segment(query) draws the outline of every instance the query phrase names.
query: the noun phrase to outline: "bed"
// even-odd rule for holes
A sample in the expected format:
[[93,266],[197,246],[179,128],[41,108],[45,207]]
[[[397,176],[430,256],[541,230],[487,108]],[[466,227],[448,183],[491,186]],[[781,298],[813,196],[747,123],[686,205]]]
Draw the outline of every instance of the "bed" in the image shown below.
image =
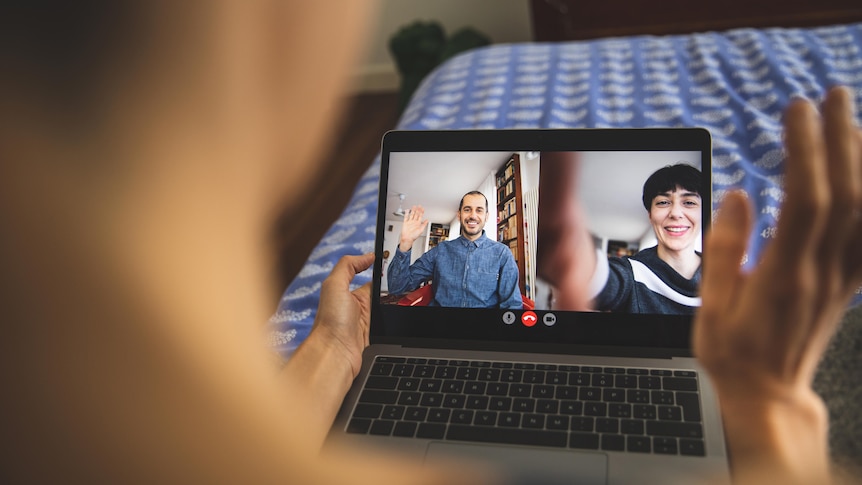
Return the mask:
[[[757,221],[746,264],[756,262],[762,248],[774,235],[782,196],[782,154],[780,120],[783,108],[793,96],[817,100],[828,86],[842,84],[853,87],[862,106],[862,23],[822,27],[785,29],[746,29],[673,36],[638,36],[573,42],[497,45],[469,52],[447,61],[424,80],[402,115],[397,128],[410,130],[457,129],[634,127],[703,126],[711,132],[713,140],[713,186],[716,206],[728,190],[743,189],[755,200]],[[315,315],[321,282],[342,255],[373,251],[379,163],[378,159],[359,181],[346,210],[318,244],[293,282],[288,286],[272,319],[271,341],[285,355],[307,336]],[[370,273],[362,273],[355,282],[358,286],[370,280]],[[862,303],[862,289],[853,302]]]
[[[849,85],[856,93],[857,104],[862,109],[862,22],[817,27],[741,29],[670,36],[640,35],[576,41],[496,45],[464,53],[444,63],[424,80],[399,120],[399,130],[456,129],[638,127],[702,126],[712,132],[714,199],[716,206],[729,190],[744,189],[756,205],[756,229],[750,242],[746,265],[755,264],[763,248],[774,235],[782,194],[781,112],[793,96],[818,100],[829,85]],[[348,206],[317,245],[292,283],[287,287],[271,320],[270,344],[286,357],[306,337],[314,320],[322,281],[341,256],[373,251],[378,192],[379,158],[356,184]],[[839,356],[834,377],[819,391],[834,393],[830,409],[837,414],[834,404],[851,406],[859,397],[858,357],[848,363]],[[858,441],[860,422],[857,415],[836,432],[848,433],[851,449],[845,451],[858,460],[862,455]],[[837,345],[850,345],[847,355],[859,355],[859,330]],[[370,271],[356,277],[355,286],[371,281]],[[853,306],[862,303],[862,288],[855,295]],[[860,312],[855,313],[854,329],[860,328]],[[843,366],[855,377],[841,377]]]

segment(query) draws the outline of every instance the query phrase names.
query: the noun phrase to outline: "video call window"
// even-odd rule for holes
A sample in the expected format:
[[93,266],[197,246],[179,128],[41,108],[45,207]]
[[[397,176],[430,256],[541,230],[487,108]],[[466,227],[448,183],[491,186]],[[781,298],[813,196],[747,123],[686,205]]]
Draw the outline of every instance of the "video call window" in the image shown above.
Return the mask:
[[[386,202],[380,298],[383,304],[407,306],[432,306],[659,313],[688,313],[698,306],[699,262],[702,243],[703,215],[710,212],[697,202],[699,192],[711,190],[702,185],[700,152],[630,151],[546,153],[524,152],[431,152],[391,154]],[[546,256],[550,247],[554,254],[587,253],[596,269],[587,286],[589,307],[571,305],[554,279],[558,260]],[[543,224],[576,229],[584,235],[564,242],[544,240]],[[677,164],[651,188],[661,199],[644,206],[644,184],[654,174]],[[417,226],[403,215],[413,208],[423,211],[416,239],[404,236],[405,224]],[[565,218],[574,206],[583,217],[570,225]],[[687,264],[675,269],[679,254],[686,255]],[[399,247],[412,240],[407,253]],[[610,291],[602,287],[601,280],[612,286]]]

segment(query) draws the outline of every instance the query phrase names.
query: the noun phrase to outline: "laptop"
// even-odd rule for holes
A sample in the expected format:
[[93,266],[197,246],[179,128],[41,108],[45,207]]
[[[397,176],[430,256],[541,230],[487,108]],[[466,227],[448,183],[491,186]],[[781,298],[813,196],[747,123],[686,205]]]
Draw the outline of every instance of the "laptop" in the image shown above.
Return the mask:
[[[708,378],[691,355],[690,340],[699,274],[671,277],[666,270],[649,271],[656,264],[656,246],[678,244],[682,232],[697,257],[711,217],[711,141],[708,131],[699,128],[647,129],[392,131],[383,136],[369,347],[364,354],[362,370],[344,401],[329,437],[364,447],[378,446],[416,455],[430,467],[454,459],[474,460],[492,468],[511,483],[670,483],[706,479],[713,483],[729,482],[729,465],[717,399]],[[635,273],[634,281],[618,283],[610,307],[597,309],[598,293],[582,298],[589,306],[569,307],[568,297],[547,276],[559,271],[545,227],[568,204],[578,204],[586,222],[579,228],[596,266],[586,292],[604,291],[615,273]],[[668,232],[650,217],[642,199],[643,186],[652,174],[669,165],[693,166],[700,186],[700,204],[686,206],[693,224],[678,223]],[[426,224],[407,252],[399,250],[404,214],[421,205]],[[459,206],[462,197],[481,212],[471,193],[481,193],[487,201],[484,217],[462,218]],[[677,277],[694,282],[694,293],[679,288]],[[542,191],[555,184],[554,198]],[[692,199],[690,188],[678,192]],[[476,237],[478,222],[485,223]]]

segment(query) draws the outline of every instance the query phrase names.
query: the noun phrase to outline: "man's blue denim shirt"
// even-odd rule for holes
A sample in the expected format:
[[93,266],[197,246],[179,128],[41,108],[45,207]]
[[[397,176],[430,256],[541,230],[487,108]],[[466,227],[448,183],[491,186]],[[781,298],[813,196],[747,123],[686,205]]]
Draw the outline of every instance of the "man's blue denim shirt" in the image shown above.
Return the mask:
[[404,294],[414,290],[423,282],[429,279],[433,280],[433,298],[430,305],[435,306],[453,307],[521,309],[523,305],[518,283],[518,269],[510,249],[503,244],[490,239],[484,233],[474,242],[462,237],[441,243],[420,257],[414,264],[410,265],[411,251],[403,252],[398,248],[388,268],[388,289],[391,294]]

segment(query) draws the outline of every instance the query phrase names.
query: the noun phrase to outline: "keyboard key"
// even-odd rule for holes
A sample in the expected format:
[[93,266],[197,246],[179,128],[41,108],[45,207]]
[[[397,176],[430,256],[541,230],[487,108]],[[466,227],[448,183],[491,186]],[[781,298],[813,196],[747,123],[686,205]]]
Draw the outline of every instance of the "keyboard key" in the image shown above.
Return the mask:
[[572,400],[577,399],[578,395],[578,388],[573,386],[557,386],[556,389],[556,393],[555,398],[561,400]]
[[522,445],[530,445],[556,447],[565,447],[567,443],[566,433],[562,432],[543,430],[505,428],[480,428],[453,424],[449,426],[445,438],[449,440],[500,443]]
[[475,394],[480,395],[485,394],[487,383],[483,382],[476,381],[466,382],[463,391],[466,394]]
[[536,400],[529,398],[517,398],[513,400],[512,410],[516,412],[526,413],[530,413],[534,412],[535,408]]
[[444,437],[446,430],[446,425],[442,424],[432,423],[420,423],[418,429],[416,433],[416,438],[435,439],[441,439]]
[[398,364],[406,362],[406,358],[401,357],[383,356],[376,356],[375,362],[381,363],[385,363]]
[[512,369],[505,369],[501,370],[500,379],[502,382],[517,383],[521,382],[524,371]]
[[623,435],[609,434],[602,434],[601,437],[601,449],[607,451],[625,451],[625,438]]
[[616,434],[619,433],[620,424],[618,419],[612,418],[597,418],[595,424],[595,431],[602,433],[612,433]]
[[364,403],[391,404],[395,404],[398,395],[398,391],[380,390],[374,390],[364,389],[360,395],[359,402]]
[[547,428],[553,430],[569,430],[569,417],[557,415],[552,416],[548,416],[546,420]]
[[452,410],[439,408],[435,408],[430,410],[427,416],[427,422],[445,423],[449,421]]
[[512,397],[529,397],[532,392],[532,385],[528,384],[516,383],[510,386],[509,390],[508,395]]
[[650,371],[650,375],[657,376],[672,376],[672,371],[664,369],[651,369]]
[[601,373],[597,373],[592,375],[592,386],[599,387],[610,387],[614,385],[614,375]]
[[545,382],[545,371],[529,370],[524,371],[522,382],[530,384],[540,384]]
[[626,370],[624,368],[614,367],[605,367],[602,371],[606,374],[625,374]]
[[566,385],[568,382],[569,374],[564,372],[556,371],[547,372],[545,379],[545,384],[552,385]]
[[453,380],[447,380],[442,382],[441,390],[445,393],[455,393],[460,394],[464,388],[465,383],[463,381]]
[[435,371],[434,377],[438,379],[452,379],[456,377],[457,368],[452,366],[444,366],[442,367],[438,367]]
[[594,429],[594,418],[588,417],[572,417],[570,420],[570,429],[573,431],[592,432]]
[[557,365],[553,364],[537,364],[536,367],[537,370],[548,371],[554,371],[558,370]]
[[427,359],[421,358],[407,358],[407,359],[406,363],[411,364],[425,364],[427,363]]
[[358,418],[370,418],[375,419],[379,417],[383,409],[383,405],[379,404],[375,404],[359,403],[354,410],[353,417]]
[[663,385],[663,389],[667,390],[684,391],[697,391],[698,389],[697,380],[693,378],[679,377],[665,377],[662,379]]
[[625,390],[621,389],[611,388],[603,389],[602,397],[603,401],[608,402],[626,402],[626,397]]
[[580,370],[580,366],[576,365],[558,365],[558,370],[565,372],[579,372]]
[[677,377],[681,377],[696,378],[696,372],[694,371],[682,370],[674,370],[673,375]]
[[607,416],[607,404],[602,402],[587,402],[584,406],[584,415],[589,416]]
[[412,376],[419,378],[432,378],[437,367],[428,365],[417,365],[415,368]]
[[631,375],[625,374],[627,375],[615,375],[615,386],[621,388],[637,388],[638,384],[637,380],[637,376]]
[[459,409],[464,407],[466,400],[467,396],[462,394],[445,394],[442,403],[443,407],[454,409]]
[[489,405],[489,409],[495,411],[510,411],[512,403],[512,398],[502,397],[495,397],[490,399]]
[[379,376],[389,376],[393,368],[393,364],[377,362],[372,365],[370,372],[370,375]]
[[647,453],[651,452],[651,438],[644,436],[640,436],[630,435],[626,437],[627,450],[631,452],[643,452]]
[[639,404],[646,404],[650,403],[650,396],[649,391],[638,389],[629,389],[626,393],[626,400],[628,403]]
[[393,436],[404,437],[413,437],[415,433],[417,426],[416,422],[401,421],[396,423],[393,431]]
[[570,434],[569,447],[581,449],[599,449],[599,435],[590,433],[578,433],[574,432]]
[[423,392],[431,392],[436,393],[441,391],[442,381],[438,379],[421,379],[418,389]]
[[569,385],[574,386],[587,386],[591,385],[591,375],[583,373],[573,373],[569,375]]
[[427,409],[420,407],[408,407],[405,411],[404,419],[411,421],[424,421],[427,415]]
[[421,393],[417,392],[402,392],[398,399],[398,404],[403,406],[418,405],[420,401],[421,397]]
[[657,420],[657,411],[655,406],[651,405],[638,404],[633,406],[633,417],[635,418],[649,420]]
[[693,439],[689,439],[679,438],[679,451],[681,455],[692,456],[706,456],[705,449],[703,440]]
[[646,434],[654,436],[679,437],[684,438],[703,438],[703,433],[702,425],[699,423],[691,423],[664,421],[646,421]]
[[583,403],[579,401],[562,401],[560,407],[560,413],[566,415],[581,415],[583,412]]
[[471,367],[484,368],[488,368],[492,367],[492,366],[491,362],[485,361],[474,361],[469,364]]
[[646,369],[640,368],[631,368],[627,369],[626,373],[630,375],[648,375],[649,373],[650,372]]
[[515,369],[527,370],[531,370],[536,368],[535,364],[531,363],[515,363],[514,366]]
[[509,391],[509,383],[504,383],[495,382],[493,383],[487,383],[487,394],[491,396],[506,396]]
[[421,380],[417,378],[403,378],[399,380],[397,389],[404,391],[415,391],[419,390],[419,385],[420,387]]
[[521,415],[518,413],[503,412],[499,414],[497,422],[498,426],[508,427],[512,427],[516,428],[520,426],[521,419]]
[[470,410],[454,410],[450,417],[450,422],[458,424],[470,424],[473,422],[474,412]]
[[657,437],[653,437],[653,452],[660,454],[678,454],[677,444],[677,440],[675,438]]
[[483,410],[487,409],[489,402],[490,398],[487,396],[473,395],[469,395],[465,403],[465,407],[468,409],[479,410]]
[[477,411],[473,422],[475,425],[484,426],[492,426],[496,424],[497,418],[497,412],[493,411]]
[[471,367],[459,367],[456,372],[456,378],[460,380],[470,381],[474,381],[478,379],[478,369]]
[[632,418],[632,404],[612,403],[608,405],[608,414],[610,417],[623,418]]
[[532,397],[542,399],[546,399],[553,398],[555,393],[555,387],[548,385],[534,385],[532,391]]
[[654,404],[670,405],[674,404],[674,397],[673,392],[666,391],[653,390],[651,393],[651,403]]
[[367,433],[371,425],[372,421],[371,419],[361,418],[352,418],[349,423],[346,430],[348,433],[365,434]]
[[644,434],[645,428],[644,421],[642,420],[623,419],[620,423],[620,429],[621,433],[626,434],[631,434],[640,435]]
[[403,406],[398,406],[388,405],[383,408],[381,418],[391,420],[401,420],[403,417],[405,409]]
[[521,426],[525,428],[539,429],[543,429],[545,426],[545,416],[538,414],[524,414],[522,421]]
[[391,375],[399,377],[408,377],[412,375],[414,370],[414,365],[408,364],[398,364],[394,366],[393,371]]
[[604,370],[603,369],[602,367],[590,366],[581,366],[580,371],[586,373],[600,373]]
[[682,407],[683,413],[683,419],[687,422],[699,422],[702,420],[699,401],[699,397],[696,393],[684,392],[676,392],[676,404]]
[[675,406],[658,406],[658,419],[665,421],[682,421],[682,408]]
[[505,369],[512,369],[514,366],[514,364],[510,362],[495,362],[490,365],[494,368]]
[[390,435],[394,427],[395,423],[394,421],[384,420],[375,420],[370,427],[369,434],[374,435],[382,435],[386,436]]
[[500,375],[501,371],[498,369],[488,368],[484,368],[479,370],[478,380],[483,381],[487,381],[491,382],[500,380]]
[[582,387],[579,392],[579,396],[580,400],[585,401],[600,401],[602,398],[602,390],[599,388]]
[[423,393],[420,401],[420,405],[428,407],[437,407],[442,406],[443,398],[443,394],[439,393]]
[[638,384],[639,388],[644,389],[662,389],[661,378],[654,376],[639,376],[638,380]]
[[559,401],[553,400],[538,400],[536,403],[536,412],[546,414],[556,414],[559,410]]

